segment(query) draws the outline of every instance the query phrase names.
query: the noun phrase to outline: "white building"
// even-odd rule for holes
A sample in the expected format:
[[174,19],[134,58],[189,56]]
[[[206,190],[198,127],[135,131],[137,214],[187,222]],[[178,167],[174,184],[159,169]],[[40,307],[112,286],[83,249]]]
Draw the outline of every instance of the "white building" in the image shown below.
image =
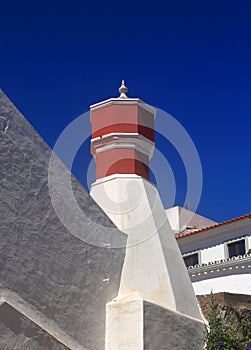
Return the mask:
[[185,208],[175,207],[166,210],[171,226],[174,232],[190,276],[196,295],[208,294],[212,291],[215,293],[222,292],[226,292],[251,295],[251,213],[220,223],[216,223],[199,215],[195,214]]

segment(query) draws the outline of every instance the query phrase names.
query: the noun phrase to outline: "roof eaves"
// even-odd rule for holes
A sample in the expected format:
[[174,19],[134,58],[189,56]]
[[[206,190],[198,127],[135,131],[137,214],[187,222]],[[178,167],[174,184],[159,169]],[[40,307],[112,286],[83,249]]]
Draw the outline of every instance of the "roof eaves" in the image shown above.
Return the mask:
[[199,233],[212,229],[228,224],[241,220],[247,218],[251,218],[251,211],[250,213],[243,215],[239,217],[235,218],[210,226],[198,229],[192,230],[188,230],[178,234],[175,235],[176,239],[178,239],[193,235]]

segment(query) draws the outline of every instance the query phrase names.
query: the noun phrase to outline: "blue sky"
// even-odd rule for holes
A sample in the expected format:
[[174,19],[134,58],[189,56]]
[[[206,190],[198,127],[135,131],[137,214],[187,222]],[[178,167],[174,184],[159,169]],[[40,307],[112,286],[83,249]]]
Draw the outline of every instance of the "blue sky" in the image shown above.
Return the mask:
[[[251,1],[231,0],[116,1],[96,1],[58,0],[16,1],[1,1],[0,20],[1,39],[0,54],[0,86],[52,148],[63,129],[75,118],[88,110],[90,105],[107,98],[117,96],[117,89],[122,78],[126,80],[130,97],[139,97],[148,103],[169,113],[180,122],[189,134],[197,149],[201,160],[203,172],[203,189],[198,212],[217,221],[221,221],[250,212],[251,182],[250,148],[251,104]],[[175,177],[177,189],[175,204],[182,206],[186,189],[186,176],[182,162],[171,145],[156,136],[156,145],[169,161]],[[90,161],[87,142],[76,157],[74,172],[81,182],[86,183],[86,169]]]

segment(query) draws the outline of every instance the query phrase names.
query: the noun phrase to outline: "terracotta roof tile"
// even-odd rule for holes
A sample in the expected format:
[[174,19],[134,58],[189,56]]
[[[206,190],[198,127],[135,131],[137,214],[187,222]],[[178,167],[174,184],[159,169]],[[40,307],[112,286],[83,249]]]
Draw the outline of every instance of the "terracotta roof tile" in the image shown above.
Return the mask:
[[176,234],[176,239],[178,239],[193,235],[199,233],[221,226],[232,223],[236,221],[242,220],[242,219],[250,217],[251,219],[251,213],[249,213],[236,218],[235,218],[210,226],[198,229],[188,230],[184,231],[180,233]]

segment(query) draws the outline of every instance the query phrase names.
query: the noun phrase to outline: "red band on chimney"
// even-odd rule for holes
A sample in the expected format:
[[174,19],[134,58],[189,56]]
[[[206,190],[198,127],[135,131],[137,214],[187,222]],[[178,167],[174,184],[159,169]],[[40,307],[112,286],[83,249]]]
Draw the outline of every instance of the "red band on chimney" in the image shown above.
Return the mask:
[[130,149],[113,149],[101,153],[97,153],[96,158],[96,177],[99,178],[103,178],[103,177],[115,174],[135,174],[143,177],[149,180],[148,157],[140,152],[136,150]]
[[92,139],[106,134],[115,133],[137,133],[141,134],[152,141],[154,141],[154,119],[152,114],[138,105],[111,105],[97,110],[91,111],[92,130]]

